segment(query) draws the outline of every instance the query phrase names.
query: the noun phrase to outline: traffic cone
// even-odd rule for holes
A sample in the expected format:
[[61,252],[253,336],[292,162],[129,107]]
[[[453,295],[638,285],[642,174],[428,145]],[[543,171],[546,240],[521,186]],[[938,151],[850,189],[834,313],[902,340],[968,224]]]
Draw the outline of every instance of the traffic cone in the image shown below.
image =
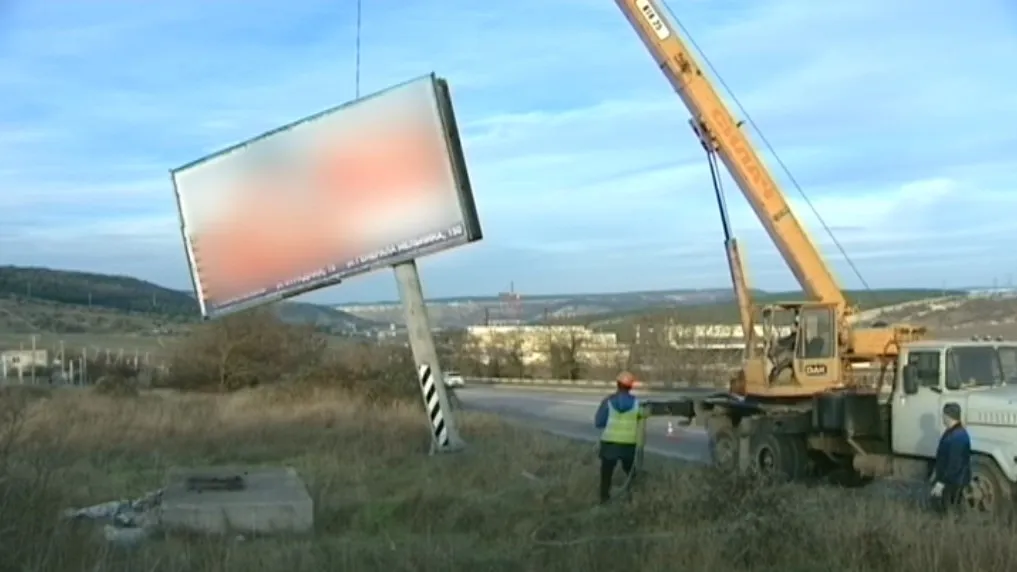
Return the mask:
[[667,431],[666,436],[669,438],[676,438],[675,430],[674,425],[672,421],[668,421],[667,426]]

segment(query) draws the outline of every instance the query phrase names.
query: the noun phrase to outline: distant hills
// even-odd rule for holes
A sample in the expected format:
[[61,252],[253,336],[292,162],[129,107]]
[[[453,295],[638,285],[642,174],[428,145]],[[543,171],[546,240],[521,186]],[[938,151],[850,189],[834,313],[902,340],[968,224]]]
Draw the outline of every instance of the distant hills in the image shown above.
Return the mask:
[[[9,328],[22,329],[45,313],[46,327],[58,330],[66,327],[87,328],[81,317],[89,313],[96,317],[120,314],[135,317],[130,320],[121,319],[116,322],[122,327],[140,328],[142,323],[153,323],[157,328],[169,324],[182,324],[199,320],[199,310],[197,302],[191,293],[172,289],[132,277],[34,267],[0,266],[0,300],[6,300]],[[377,322],[360,318],[334,308],[301,302],[282,302],[275,305],[274,309],[282,320],[290,323],[313,324],[330,331],[345,331],[383,326]],[[55,304],[74,307],[77,316],[71,325],[64,325],[58,316],[52,316]],[[19,319],[13,319],[14,311],[10,305],[17,302]]]
[[[474,324],[536,324],[540,323],[583,324],[599,327],[610,327],[640,319],[666,319],[684,323],[736,323],[739,317],[731,288],[719,289],[693,289],[619,293],[542,295],[528,296],[511,293],[496,297],[475,297],[451,299],[434,299],[427,302],[432,325],[438,327],[461,327]],[[891,305],[912,300],[963,294],[967,291],[932,289],[846,290],[847,298],[863,309]],[[347,304],[336,307],[361,318],[396,323],[403,323],[401,306],[395,301],[369,304]],[[805,300],[801,291],[774,292],[753,290],[753,300],[758,303]]]
[[[0,266],[0,330],[19,331],[34,328],[56,332],[87,331],[98,327],[101,331],[164,332],[177,331],[198,320],[198,304],[191,293],[172,289],[132,277],[34,267]],[[611,327],[646,318],[675,320],[688,323],[736,322],[737,311],[730,288],[717,288],[595,294],[522,295],[512,293],[490,296],[433,299],[427,301],[432,327],[455,328],[478,324],[580,323],[603,327]],[[332,306],[286,301],[273,306],[281,319],[289,323],[310,324],[335,333],[371,330],[403,323],[403,311],[398,301]],[[962,290],[916,289],[848,291],[847,296],[864,309],[890,305],[910,300],[965,294]],[[800,292],[754,292],[756,302],[803,299]]]
[[[739,321],[738,307],[732,298],[711,303],[665,307],[647,308],[638,311],[596,315],[572,320],[589,324],[593,327],[613,329],[630,326],[639,321],[647,320],[654,321],[668,320],[676,323],[699,324],[733,324]],[[925,289],[915,288],[910,289],[858,290],[846,290],[844,293],[849,302],[861,310],[893,306],[920,300],[949,296],[967,296],[967,291],[959,290]],[[801,301],[806,299],[801,291],[770,292],[757,290],[753,292],[753,303],[760,304]]]
[[[481,296],[431,299],[427,301],[428,311],[432,326],[450,328],[479,324],[538,323],[573,319],[604,314],[627,313],[653,308],[714,303],[733,300],[732,293],[729,289],[678,289],[674,290],[593,294],[520,295],[508,293],[497,296]],[[379,302],[367,304],[347,304],[335,306],[341,310],[362,318],[400,324],[404,321],[401,305],[397,302]]]

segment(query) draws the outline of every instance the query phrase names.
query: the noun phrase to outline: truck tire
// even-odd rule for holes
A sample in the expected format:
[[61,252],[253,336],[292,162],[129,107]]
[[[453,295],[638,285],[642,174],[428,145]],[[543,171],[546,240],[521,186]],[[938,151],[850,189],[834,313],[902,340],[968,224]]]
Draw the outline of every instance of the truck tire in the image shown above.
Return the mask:
[[797,480],[806,476],[808,471],[808,456],[804,441],[801,437],[767,432],[760,432],[753,435],[750,439],[750,458],[754,470],[762,474],[784,479]]
[[994,459],[985,455],[974,455],[971,462],[972,480],[971,485],[965,489],[964,494],[965,507],[969,510],[1003,516],[1008,516],[1012,513],[1014,500],[1013,485],[1001,471]]
[[736,472],[738,467],[738,439],[732,426],[729,423],[725,425],[723,423],[709,429],[709,436],[708,445],[712,464],[716,467],[725,471]]

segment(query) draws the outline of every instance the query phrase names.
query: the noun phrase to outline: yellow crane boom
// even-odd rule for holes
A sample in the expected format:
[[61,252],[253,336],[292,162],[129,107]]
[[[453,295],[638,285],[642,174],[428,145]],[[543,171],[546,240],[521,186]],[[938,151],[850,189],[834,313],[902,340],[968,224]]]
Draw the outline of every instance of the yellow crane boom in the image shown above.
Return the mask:
[[849,307],[838,283],[803,226],[797,219],[769,171],[753,148],[751,143],[706,76],[693,53],[666,19],[654,0],[615,0],[618,5],[692,115],[697,129],[704,142],[713,146],[806,294],[815,301],[836,305],[838,315],[842,315]]

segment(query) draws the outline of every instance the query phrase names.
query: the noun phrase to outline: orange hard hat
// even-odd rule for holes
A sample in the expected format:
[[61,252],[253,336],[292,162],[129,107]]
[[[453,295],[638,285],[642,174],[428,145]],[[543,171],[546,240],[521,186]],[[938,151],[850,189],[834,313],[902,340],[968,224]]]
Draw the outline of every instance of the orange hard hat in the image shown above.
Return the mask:
[[619,373],[615,381],[620,385],[624,387],[630,388],[634,387],[637,381],[634,375],[628,371],[624,371]]

